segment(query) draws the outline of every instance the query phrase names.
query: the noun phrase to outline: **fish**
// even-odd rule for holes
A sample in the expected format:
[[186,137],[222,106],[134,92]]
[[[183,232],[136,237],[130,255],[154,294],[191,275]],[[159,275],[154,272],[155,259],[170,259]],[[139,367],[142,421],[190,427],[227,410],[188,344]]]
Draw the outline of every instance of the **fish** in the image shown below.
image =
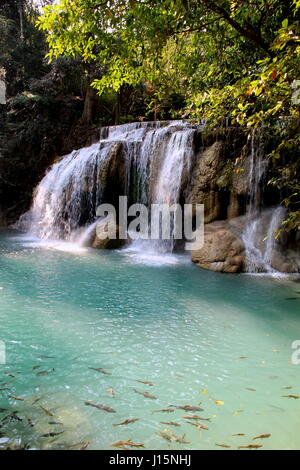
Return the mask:
[[295,399],[299,399],[299,396],[297,395],[284,395],[281,397],[291,398]]
[[126,445],[129,445],[131,447],[137,447],[135,448],[143,447],[144,449],[144,444],[140,443],[135,443],[130,439],[129,441],[128,439],[128,444]]
[[171,421],[172,422],[161,422],[161,424],[163,424],[173,426],[181,426],[179,423]]
[[119,423],[113,424],[113,426],[117,426],[126,425],[136,421],[140,419],[138,418],[132,418],[130,419],[126,419],[123,421]]
[[251,444],[249,445],[239,446],[238,449],[257,449],[262,447],[262,445],[260,444]]
[[211,421],[211,419],[209,418],[204,418],[197,415],[187,415],[183,416],[183,419],[192,420],[198,420]]
[[282,388],[284,390],[289,390],[293,388],[292,386],[287,386]]
[[246,387],[246,390],[253,391],[253,392],[257,390],[253,388],[250,388]]
[[149,381],[137,380],[136,381],[138,382],[146,385],[152,386],[156,385],[155,384]]
[[272,435],[270,434],[263,434],[258,436],[257,436],[253,438],[253,440],[257,439],[261,439],[268,438]]
[[63,423],[58,421],[51,421],[49,422],[48,423],[48,424],[53,425],[63,425]]
[[53,417],[54,415],[47,409],[40,405],[40,408],[49,416]]
[[142,444],[134,443],[130,438],[129,440],[119,441],[117,441],[111,444],[110,445],[114,447],[122,447],[126,446],[135,447],[144,447],[144,444]]
[[88,441],[80,441],[82,442],[78,442],[74,444],[72,444],[66,447],[69,448],[77,447],[81,446],[85,446],[85,448],[91,443]]
[[41,354],[40,359],[55,359],[55,357],[53,356],[42,355]]
[[102,368],[97,368],[89,367],[89,369],[94,370],[100,373],[107,375],[112,375],[112,373]]
[[110,446],[120,448],[124,450],[129,450],[124,446],[127,445],[127,441],[117,441],[115,442],[110,444]]
[[65,431],[60,431],[62,432],[56,432],[58,433],[52,432],[48,433],[43,435],[40,436],[44,438],[59,436],[57,435],[59,435],[63,433]]
[[32,367],[32,370],[35,370],[41,367],[40,365],[36,365]]
[[183,406],[169,405],[176,408],[185,410],[186,411],[204,411],[204,409],[196,406],[186,405]]
[[231,448],[231,446],[230,445],[222,444],[215,443],[215,445],[220,447],[227,448]]
[[37,400],[36,398],[32,404],[33,405],[37,403],[37,402],[41,400],[41,397],[38,397]]
[[210,429],[206,426],[200,423],[196,423],[189,421],[188,422],[188,423],[194,426],[198,429],[201,430],[201,429],[206,430]]
[[170,413],[175,411],[174,409],[170,408],[166,408],[164,409],[156,410],[152,411],[152,413],[156,413],[163,412]]
[[235,433],[237,434],[232,434],[232,436],[245,436],[245,434],[243,433]]
[[152,399],[157,399],[158,397],[147,392],[145,392],[134,389],[135,392],[141,395],[142,395],[147,398]]
[[117,412],[116,411],[116,410],[111,407],[103,405],[104,404],[94,404],[90,402],[86,401],[85,404],[85,405],[94,407],[98,409],[113,413]]
[[185,433],[181,438],[177,436],[171,431],[170,432],[171,438],[176,442],[185,444],[189,444],[189,442],[185,440],[184,441],[185,435]]
[[24,401],[25,399],[20,397],[9,395],[8,397],[15,400],[20,401]]
[[53,367],[52,370],[48,371],[41,371],[36,374],[38,376],[42,376],[47,375],[51,372],[54,372],[55,370]]

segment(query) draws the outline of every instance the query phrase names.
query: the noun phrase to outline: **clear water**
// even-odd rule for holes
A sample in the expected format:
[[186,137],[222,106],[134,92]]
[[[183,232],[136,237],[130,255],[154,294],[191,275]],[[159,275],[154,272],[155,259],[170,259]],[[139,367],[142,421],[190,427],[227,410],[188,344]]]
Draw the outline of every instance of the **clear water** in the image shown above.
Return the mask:
[[[100,252],[57,243],[44,245],[25,239],[13,232],[0,232],[0,337],[7,345],[7,365],[0,365],[0,388],[10,388],[0,391],[0,395],[1,421],[9,412],[17,410],[17,414],[23,421],[12,420],[1,427],[1,435],[14,439],[20,438],[34,448],[43,449],[64,448],[82,441],[90,441],[89,449],[111,449],[112,442],[131,439],[149,449],[222,449],[215,444],[228,444],[231,448],[256,443],[263,444],[262,449],[300,449],[300,399],[285,398],[281,395],[300,395],[300,366],[291,364],[291,342],[300,338],[300,281],[243,275],[226,275],[200,270],[183,257],[172,255],[151,258],[130,251]],[[152,412],[173,405],[200,405],[204,410],[197,414],[212,421],[198,421],[208,426],[209,430],[199,430],[182,417],[194,413],[175,408],[173,413]],[[159,434],[170,430],[190,443],[186,444],[164,440]],[[115,414],[84,405],[86,400],[115,408]],[[112,426],[128,418],[140,418],[136,422],[122,426]],[[158,399],[150,399],[136,393],[134,389],[155,394]],[[88,367],[105,368],[111,375],[96,372]],[[260,434],[271,434],[270,438],[251,440]],[[176,421],[181,426],[175,427],[160,422]],[[154,386],[145,385],[135,380],[152,381]],[[62,431],[60,435],[49,437],[41,436]],[[8,395],[22,397],[24,401],[18,401]],[[42,371],[51,371],[46,375],[36,375]],[[55,415],[51,418],[41,407]],[[239,432],[246,436],[232,436]],[[107,389],[113,389],[115,397]],[[64,424],[48,424],[54,421]]]

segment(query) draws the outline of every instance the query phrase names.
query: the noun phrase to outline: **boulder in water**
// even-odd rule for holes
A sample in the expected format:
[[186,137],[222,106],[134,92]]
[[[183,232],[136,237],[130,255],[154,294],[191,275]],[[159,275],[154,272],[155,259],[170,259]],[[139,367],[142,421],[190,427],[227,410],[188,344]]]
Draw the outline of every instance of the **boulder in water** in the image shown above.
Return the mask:
[[234,273],[243,271],[244,262],[244,244],[232,225],[231,227],[227,221],[217,221],[206,225],[205,229],[204,246],[199,250],[195,250],[191,252],[191,257],[193,262],[202,268],[214,271]]
[[124,240],[119,239],[119,228],[117,224],[116,224],[114,220],[105,218],[96,225],[95,236],[92,246],[93,248],[102,249],[115,249],[120,248],[124,244]]

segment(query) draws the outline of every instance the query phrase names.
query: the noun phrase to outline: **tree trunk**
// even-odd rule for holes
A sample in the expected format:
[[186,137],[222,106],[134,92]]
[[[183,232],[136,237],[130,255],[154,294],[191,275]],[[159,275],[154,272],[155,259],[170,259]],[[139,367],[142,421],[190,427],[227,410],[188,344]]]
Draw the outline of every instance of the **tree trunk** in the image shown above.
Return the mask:
[[85,97],[84,106],[83,112],[80,121],[84,124],[91,124],[93,120],[95,103],[97,99],[97,93],[95,89],[89,85],[88,86]]
[[20,38],[22,42],[24,39],[24,30],[23,13],[23,7],[21,1],[19,1],[18,4],[18,10],[20,21]]
[[115,107],[115,116],[114,121],[115,125],[118,125],[120,122],[121,113],[122,109],[123,89],[123,86],[122,84],[117,94],[117,101]]

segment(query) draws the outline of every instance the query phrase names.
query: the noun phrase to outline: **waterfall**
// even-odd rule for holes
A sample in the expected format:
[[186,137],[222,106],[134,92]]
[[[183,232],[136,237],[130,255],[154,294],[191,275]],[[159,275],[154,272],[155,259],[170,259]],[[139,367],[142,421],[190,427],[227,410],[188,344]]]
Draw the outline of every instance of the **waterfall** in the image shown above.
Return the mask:
[[31,218],[30,232],[34,235],[42,239],[71,239],[72,233],[81,226],[93,219],[101,199],[102,185],[100,179],[100,173],[108,153],[109,147],[100,143],[71,153],[57,163],[52,166],[39,185],[35,193],[33,204],[30,212]]
[[248,217],[249,215],[250,220],[256,212],[259,211],[262,200],[261,195],[261,184],[267,165],[267,161],[263,157],[263,151],[262,147],[260,143],[260,132],[254,128],[249,136],[250,140],[249,170],[248,180],[249,196]]
[[[249,136],[250,142],[250,150],[248,160],[249,171],[248,178],[248,187],[249,201],[246,216],[246,224],[242,236],[245,247],[245,263],[247,272],[255,272],[272,271],[271,262],[272,252],[274,245],[274,231],[279,224],[278,220],[279,214],[283,213],[279,210],[275,210],[273,216],[268,212],[268,224],[264,222],[265,214],[261,213],[262,198],[261,191],[261,185],[267,166],[267,161],[263,157],[263,150],[260,144],[260,134],[258,130],[253,130]],[[267,238],[267,244],[263,243],[266,236]]]
[[276,247],[276,241],[275,237],[284,218],[285,210],[282,206],[275,208],[266,210],[255,219],[246,225],[246,228],[243,234],[243,239],[245,246],[247,264],[246,267],[247,272],[257,273],[258,272],[267,272],[269,273],[276,272],[272,266],[273,257]]
[[[66,156],[52,166],[36,189],[30,213],[25,216],[30,222],[29,233],[42,239],[55,239],[76,240],[83,244],[88,243],[95,227],[96,208],[105,201],[105,191],[109,180],[112,162],[122,165],[123,194],[128,196],[130,204],[139,202],[148,205],[152,203],[167,203],[171,204],[179,202],[183,189],[187,184],[193,159],[193,138],[197,127],[181,121],[169,122],[144,122],[101,128],[99,142],[83,149],[77,150]],[[172,251],[174,244],[172,239],[167,245],[162,241],[155,245],[155,250]]]

